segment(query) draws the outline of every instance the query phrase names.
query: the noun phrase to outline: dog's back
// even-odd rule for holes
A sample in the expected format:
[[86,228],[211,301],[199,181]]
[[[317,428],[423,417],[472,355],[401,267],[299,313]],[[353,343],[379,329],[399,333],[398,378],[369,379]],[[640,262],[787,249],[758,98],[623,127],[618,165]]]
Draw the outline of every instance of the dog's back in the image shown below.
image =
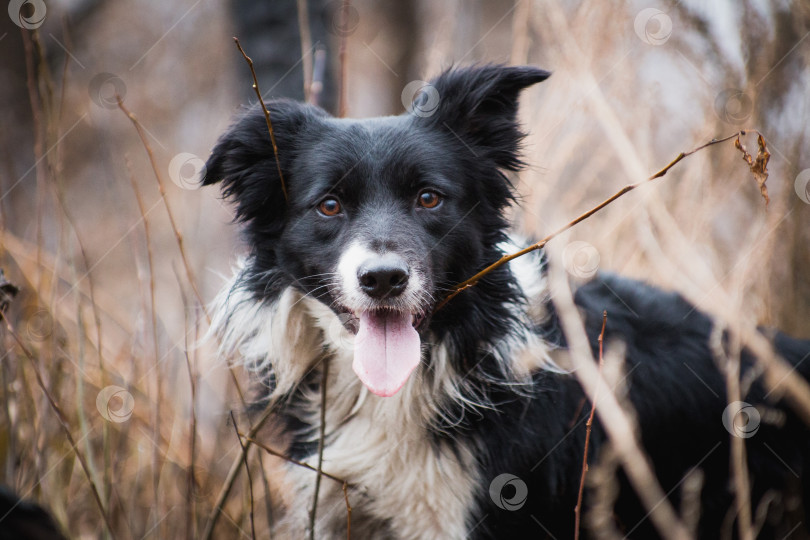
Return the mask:
[[[604,309],[608,314],[604,342],[621,341],[625,348],[623,386],[638,424],[641,441],[652,462],[659,482],[676,509],[689,510],[689,496],[698,496],[697,514],[683,517],[695,521],[699,538],[719,538],[736,534],[734,491],[730,476],[730,436],[744,436],[757,538],[808,538],[806,515],[810,515],[810,486],[806,472],[810,462],[810,431],[785,402],[766,390],[758,379],[759,371],[750,353],[743,349],[741,381],[751,383],[745,394],[744,423],[736,432],[728,421],[726,381],[711,346],[713,321],[678,295],[616,276],[600,275],[577,290],[576,299],[596,356]],[[544,372],[536,374],[536,393],[534,397],[505,404],[498,412],[486,414],[475,431],[486,435],[483,446],[488,449],[485,478],[495,478],[507,471],[526,484],[525,504],[516,510],[487,494],[478,498],[482,506],[478,538],[571,537],[585,441],[585,424],[590,408],[577,382],[571,376]],[[586,530],[595,533],[584,537],[616,534],[632,538],[653,538],[659,535],[623,473],[614,476],[618,463],[608,448],[602,426],[596,418],[590,441],[588,483],[582,512]],[[776,351],[806,379],[810,376],[810,342],[775,333],[773,339]]]

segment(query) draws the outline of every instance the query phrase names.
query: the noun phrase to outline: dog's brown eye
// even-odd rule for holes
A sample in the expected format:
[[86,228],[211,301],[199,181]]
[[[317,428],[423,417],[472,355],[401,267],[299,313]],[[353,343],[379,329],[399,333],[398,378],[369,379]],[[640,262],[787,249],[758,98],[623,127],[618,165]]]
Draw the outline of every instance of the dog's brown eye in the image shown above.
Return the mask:
[[329,217],[338,215],[342,209],[340,204],[338,200],[334,198],[326,198],[319,204],[318,209],[322,214]]
[[418,203],[421,207],[430,209],[438,206],[441,201],[441,198],[439,194],[433,191],[426,190],[421,192],[418,196]]

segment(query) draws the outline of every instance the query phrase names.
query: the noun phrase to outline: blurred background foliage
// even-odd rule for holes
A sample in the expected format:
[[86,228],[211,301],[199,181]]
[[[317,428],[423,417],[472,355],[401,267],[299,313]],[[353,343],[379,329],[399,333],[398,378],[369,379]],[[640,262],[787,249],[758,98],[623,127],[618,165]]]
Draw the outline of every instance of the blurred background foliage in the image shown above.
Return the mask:
[[[207,303],[220,288],[241,245],[228,208],[215,189],[196,190],[195,173],[239,105],[254,101],[249,71],[230,38],[236,34],[256,63],[264,96],[303,99],[313,65],[322,70],[319,104],[335,113],[340,75],[339,40],[345,35],[348,116],[364,117],[402,113],[408,103],[405,87],[454,65],[482,62],[537,65],[555,73],[548,81],[524,93],[520,115],[528,133],[515,228],[526,237],[542,237],[624,186],[658,170],[681,152],[743,128],[758,128],[766,137],[772,156],[767,209],[739,153],[728,144],[708,148],[553,242],[552,261],[560,261],[567,245],[587,243],[590,263],[680,291],[708,311],[721,302],[733,306],[741,317],[810,338],[810,140],[810,3],[803,0],[634,1],[354,0],[346,22],[338,17],[339,2],[277,0],[270,2],[53,0],[38,28],[24,29],[4,15],[0,29],[0,266],[21,291],[8,316],[34,358],[28,358],[4,333],[0,393],[0,480],[22,495],[44,502],[71,536],[94,538],[102,534],[101,518],[75,454],[85,455],[117,538],[195,536],[207,521],[214,499],[238,449],[227,411],[243,409],[230,376],[208,347],[187,347],[204,333],[207,319],[190,281],[165,206],[171,207],[199,296]],[[216,533],[233,538],[248,529],[245,481],[239,480]],[[275,490],[269,457],[250,454],[271,472],[256,483],[257,527],[266,527]],[[140,121],[165,184],[165,201],[135,128],[116,105],[116,91]],[[35,365],[65,414],[78,448],[72,451],[34,376]],[[114,384],[132,395],[131,418],[108,420],[102,410],[121,411],[130,402],[99,392]],[[21,6],[23,17],[32,18],[40,1]]]

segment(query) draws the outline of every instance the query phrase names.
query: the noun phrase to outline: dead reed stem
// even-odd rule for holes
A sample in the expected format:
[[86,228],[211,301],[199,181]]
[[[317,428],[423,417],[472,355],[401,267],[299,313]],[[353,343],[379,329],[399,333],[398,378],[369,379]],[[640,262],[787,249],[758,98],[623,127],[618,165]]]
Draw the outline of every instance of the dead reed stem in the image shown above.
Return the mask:
[[248,461],[248,450],[243,443],[235,416],[231,410],[230,414],[236,436],[242,451],[241,453],[243,462],[247,477],[249,496],[249,516],[252,538],[255,540],[256,536],[255,532],[254,513],[254,507],[253,486],[252,477]]
[[[147,254],[147,261],[149,272],[149,285],[151,325],[153,346],[156,400],[157,403],[162,403],[162,394],[160,370],[160,359],[157,328],[157,321],[155,297],[155,287],[153,253],[149,223],[143,198],[137,185],[128,156],[125,156],[125,161],[131,186],[133,190],[144,227],[144,232]],[[156,443],[153,447],[153,495],[156,506],[158,505],[160,495],[159,491],[160,463],[160,447]],[[153,427],[155,434],[154,441],[160,441],[160,420],[159,407],[155,406],[154,410]],[[157,513],[154,517],[157,521]]]
[[262,95],[259,88],[257,77],[252,59],[246,54],[237,37],[233,37],[236,45],[243,56],[249,67],[252,75],[253,81],[252,87],[256,94],[263,111],[268,129],[269,133],[281,186],[285,201],[288,201],[288,194],[280,164],[278,150],[271,119],[270,113],[264,102]]
[[506,255],[466,280],[453,287],[451,292],[434,308],[434,313],[443,307],[459,293],[477,284],[484,276],[514,259],[544,247],[550,240],[592,216],[624,195],[640,186],[663,176],[674,166],[686,157],[710,146],[727,141],[736,137],[744,136],[749,131],[759,134],[757,130],[741,130],[726,137],[712,140],[698,147],[686,152],[682,152],[665,167],[645,180],[632,184],[627,185],[606,200],[579,216],[534,244],[515,253]]
[[310,95],[313,75],[312,38],[307,0],[297,0],[297,9],[299,32],[301,47],[303,75],[304,96],[305,102],[310,102]]
[[348,484],[346,480],[326,472],[301,461],[292,458],[277,450],[272,449],[262,442],[255,439],[248,435],[239,434],[244,438],[269,454],[273,456],[316,473],[340,484]]
[[245,436],[247,443],[241,446],[240,453],[232,464],[221,489],[214,504],[205,529],[201,537],[202,540],[210,540],[214,529],[225,502],[232,488],[239,471],[242,467],[243,453],[247,452],[256,434],[273,412],[274,407],[274,403],[270,402],[267,406],[258,420],[250,429],[247,436]]
[[183,235],[180,231],[173,211],[166,195],[164,182],[151,147],[149,144],[140,122],[135,115],[128,110],[120,96],[116,95],[118,106],[123,113],[127,116],[134,126],[143,146],[148,156],[153,172],[158,184],[159,193],[167,213],[173,233],[175,237],[184,266],[187,278],[202,309],[210,323],[210,318],[205,307],[205,304],[196,286],[196,280],[188,260],[184,245]]
[[[147,154],[155,177],[158,184],[159,193],[167,213],[178,247],[188,281],[203,312],[209,324],[212,322],[207,310],[197,287],[195,278],[188,260],[183,241],[183,236],[179,229],[165,193],[165,185],[152,150],[145,135],[143,128],[137,118],[125,106],[121,97],[117,95],[116,97],[119,108],[131,121]],[[241,403],[246,407],[246,401],[232,365],[228,362],[228,368]]]
[[[733,433],[734,429],[733,423],[737,421],[739,409],[731,410],[730,454],[729,458],[734,488],[735,503],[738,532],[740,540],[753,540],[750,490],[744,438]],[[710,338],[710,347],[718,368],[725,376],[727,395],[727,401],[730,405],[736,403],[738,408],[741,399],[740,378],[740,342],[736,333],[729,331],[729,354],[724,350],[723,343],[724,325],[718,323],[713,329]]]
[[324,359],[321,388],[321,399],[320,426],[318,446],[317,477],[316,475],[312,508],[310,516],[310,540],[315,540],[315,528],[318,500],[320,490],[323,455],[325,444],[325,431],[326,417],[327,395],[327,389],[329,366],[329,359]]
[[349,12],[351,4],[351,0],[342,0],[340,17],[341,19],[340,26],[341,30],[339,50],[339,62],[340,78],[338,100],[338,116],[342,118],[346,116],[347,110],[347,86],[348,72],[346,56],[348,36],[348,26]]
[[[191,420],[189,430],[189,464],[187,478],[186,501],[188,505],[186,513],[186,533],[188,540],[193,540],[196,536],[196,504],[195,489],[196,485],[195,473],[197,421],[196,408],[196,389],[195,374],[189,354],[188,329],[188,323],[189,303],[179,275],[173,265],[184,309],[184,323],[185,327],[184,338],[184,354],[190,387],[190,416]],[[195,343],[198,337],[197,333],[198,327],[195,323]]]
[[[575,524],[574,539],[578,540],[580,535],[581,508],[582,504],[586,475],[589,468],[587,463],[588,458],[589,444],[591,432],[598,396],[599,387],[597,387],[592,404],[589,416],[586,425],[586,435],[584,445],[583,462],[577,501],[575,508]],[[603,317],[601,330],[598,338],[599,350],[599,375],[601,376],[604,362],[603,357],[603,344],[607,318],[607,311],[603,311]]]
[[351,517],[352,509],[348,497],[348,489],[350,485],[347,481],[310,465],[304,462],[291,458],[280,452],[271,448],[260,442],[245,435],[241,435],[261,449],[270,454],[283,460],[311,471],[341,484],[343,492],[347,515],[347,536],[350,540],[351,536]]
[[[555,265],[550,266],[550,279],[554,304],[558,311],[564,333],[569,342],[570,357],[574,373],[589,399],[594,403],[602,425],[631,484],[659,534],[665,539],[686,540],[690,538],[689,532],[680,520],[656,478],[649,460],[640,446],[634,424],[623,409],[617,398],[599,372],[591,352],[587,336],[565,277]],[[600,386],[604,389],[597,394],[597,390]]]

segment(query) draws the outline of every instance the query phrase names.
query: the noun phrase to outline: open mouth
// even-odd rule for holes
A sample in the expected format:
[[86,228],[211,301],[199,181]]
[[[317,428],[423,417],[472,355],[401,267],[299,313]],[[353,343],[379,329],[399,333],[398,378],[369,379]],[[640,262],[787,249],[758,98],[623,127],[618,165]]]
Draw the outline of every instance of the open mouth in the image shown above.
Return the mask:
[[[351,310],[345,307],[340,309],[342,315],[341,318],[343,321],[345,328],[355,335],[358,333],[359,327],[359,318],[357,314]],[[412,319],[411,323],[414,329],[421,331],[423,324],[427,318],[427,311],[421,311],[412,314]],[[377,310],[371,310],[371,312],[382,314],[389,311],[394,311],[387,308],[381,308]]]
[[353,368],[358,377],[371,392],[381,397],[390,397],[401,389],[421,360],[421,340],[417,330],[426,318],[425,313],[414,313],[398,311],[390,309],[378,309],[354,313],[346,323],[347,328],[356,333]]

